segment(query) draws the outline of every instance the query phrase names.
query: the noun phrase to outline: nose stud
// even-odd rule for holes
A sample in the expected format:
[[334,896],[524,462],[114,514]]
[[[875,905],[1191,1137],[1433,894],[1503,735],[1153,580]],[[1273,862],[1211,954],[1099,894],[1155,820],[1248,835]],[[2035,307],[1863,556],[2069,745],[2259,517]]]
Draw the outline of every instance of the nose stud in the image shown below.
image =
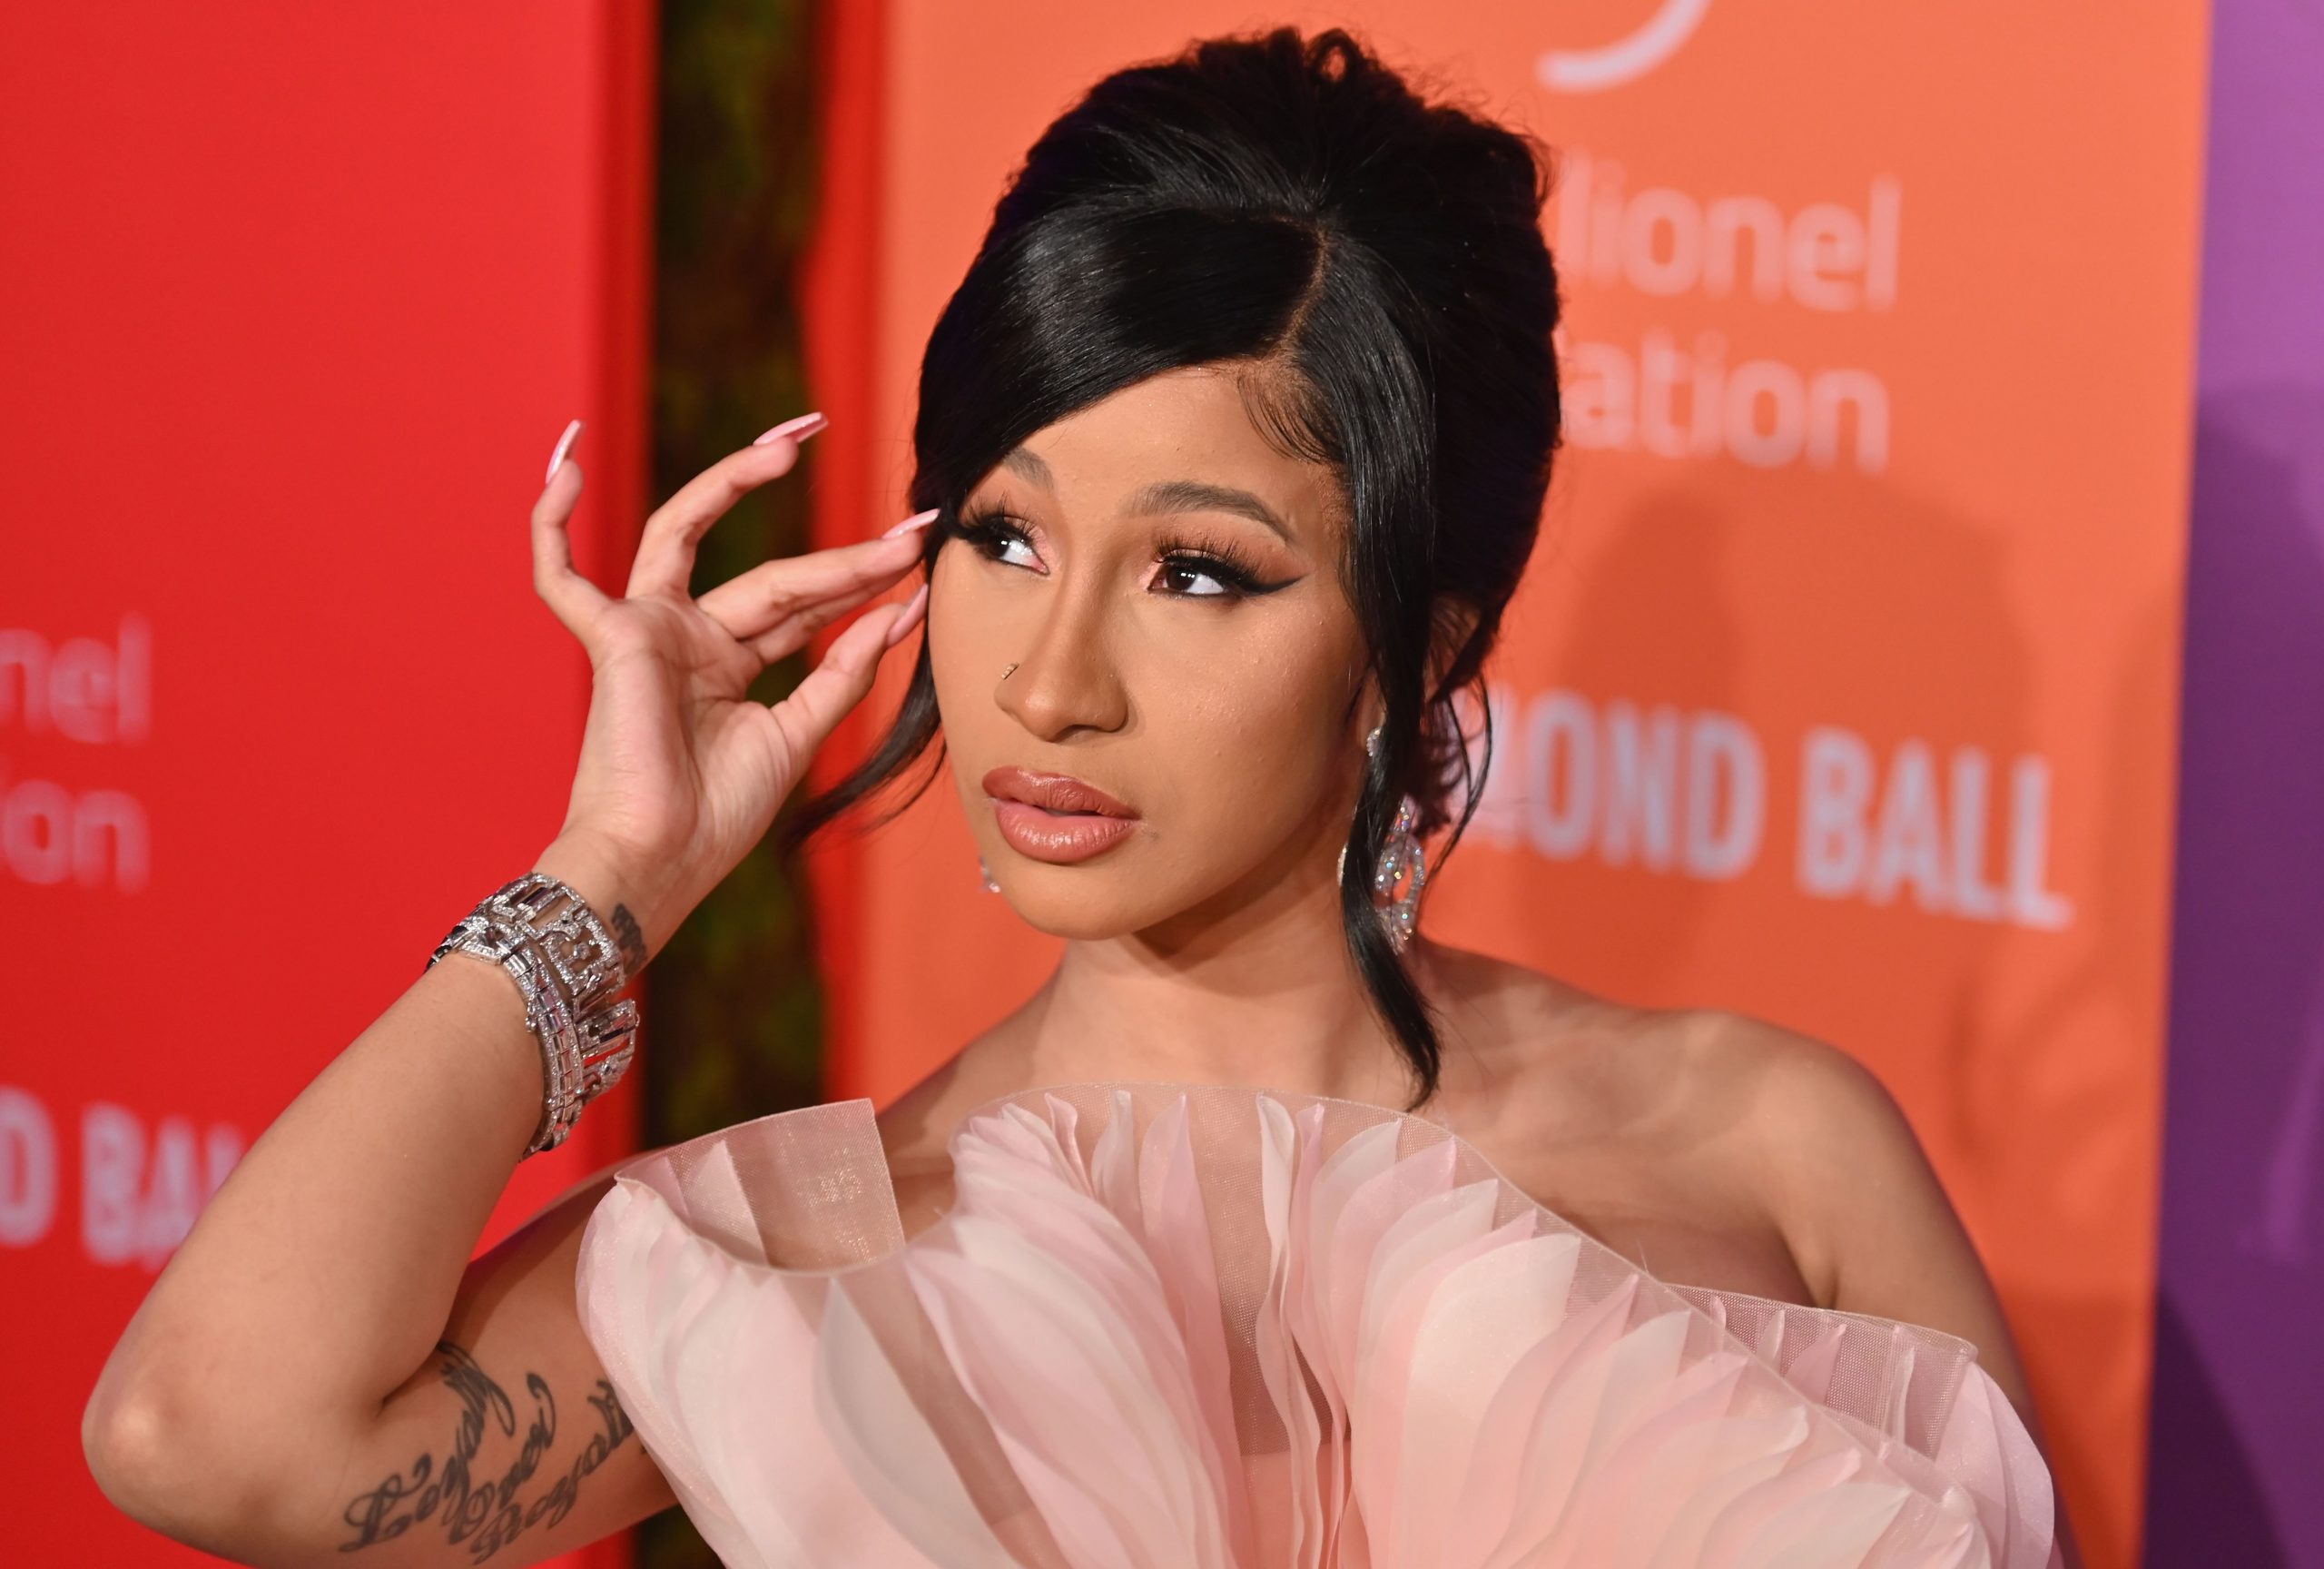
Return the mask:
[[1011,663],[1004,669],[1001,678],[1004,681],[1009,677],[1019,666],[1016,663]]

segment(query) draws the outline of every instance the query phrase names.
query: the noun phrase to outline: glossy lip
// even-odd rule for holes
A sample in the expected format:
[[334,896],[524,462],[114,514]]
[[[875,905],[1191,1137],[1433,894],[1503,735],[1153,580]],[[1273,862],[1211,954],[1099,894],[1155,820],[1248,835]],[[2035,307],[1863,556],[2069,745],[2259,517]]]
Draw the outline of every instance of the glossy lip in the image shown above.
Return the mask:
[[993,806],[997,827],[1005,842],[1020,854],[1052,864],[1068,864],[1094,857],[1134,834],[1138,818],[1130,808],[1086,782],[1067,775],[1037,774],[1010,765],[990,770],[981,781]]
[[1009,765],[988,771],[980,783],[988,795],[1000,800],[1015,801],[1059,814],[1087,814],[1132,820],[1137,815],[1132,809],[1091,784],[1070,775],[1039,774]]

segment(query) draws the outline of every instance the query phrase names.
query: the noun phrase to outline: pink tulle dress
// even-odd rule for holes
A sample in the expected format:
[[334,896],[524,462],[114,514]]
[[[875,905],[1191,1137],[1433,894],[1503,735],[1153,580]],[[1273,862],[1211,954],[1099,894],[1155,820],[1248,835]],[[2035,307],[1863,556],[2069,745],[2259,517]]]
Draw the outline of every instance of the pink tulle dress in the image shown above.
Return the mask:
[[2008,1403],[1962,1340],[1900,1323],[1661,1283],[1526,1196],[1443,1126],[1382,1107],[1246,1088],[1101,1083],[1035,1090],[985,1105],[951,1132],[952,1205],[907,1240],[870,1101],[836,1102],[740,1125],[632,1162],[592,1214],[577,1268],[581,1319],[637,1432],[704,1538],[728,1565],[980,1569],[1461,1569],[2053,1565],[2050,1474]]

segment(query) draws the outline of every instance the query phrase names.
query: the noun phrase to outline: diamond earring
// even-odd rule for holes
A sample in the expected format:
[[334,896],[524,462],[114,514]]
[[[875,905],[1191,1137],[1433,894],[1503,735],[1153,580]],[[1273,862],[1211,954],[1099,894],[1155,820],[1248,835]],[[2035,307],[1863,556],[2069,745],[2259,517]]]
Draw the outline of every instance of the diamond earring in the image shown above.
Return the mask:
[[[1417,802],[1408,794],[1401,799],[1396,816],[1370,880],[1374,904],[1393,951],[1402,953],[1416,929],[1418,908],[1427,875],[1425,851],[1416,833],[1419,818]],[[1366,755],[1377,756],[1381,729],[1376,725],[1365,738]],[[1343,844],[1338,859],[1338,875],[1344,879],[1346,847]]]
[[1392,950],[1402,953],[1415,932],[1421,897],[1427,875],[1424,848],[1417,835],[1418,806],[1409,794],[1402,798],[1394,823],[1374,874],[1373,892]]
[[983,857],[978,856],[978,869],[983,890],[989,893],[1000,893],[1000,885],[991,874]]

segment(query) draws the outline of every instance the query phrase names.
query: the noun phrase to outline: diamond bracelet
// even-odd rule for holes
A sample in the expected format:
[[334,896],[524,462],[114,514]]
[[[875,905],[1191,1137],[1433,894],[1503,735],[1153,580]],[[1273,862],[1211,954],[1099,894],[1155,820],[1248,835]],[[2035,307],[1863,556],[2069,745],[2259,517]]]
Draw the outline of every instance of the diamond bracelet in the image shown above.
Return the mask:
[[455,926],[430,956],[428,969],[449,952],[464,952],[499,965],[515,980],[526,1003],[526,1022],[540,1044],[545,1081],[543,1113],[526,1155],[554,1148],[564,1141],[587,1103],[620,1080],[632,1060],[639,1016],[635,1002],[615,997],[628,981],[618,949],[601,920],[576,891],[552,876],[536,871],[517,878],[487,897]]

